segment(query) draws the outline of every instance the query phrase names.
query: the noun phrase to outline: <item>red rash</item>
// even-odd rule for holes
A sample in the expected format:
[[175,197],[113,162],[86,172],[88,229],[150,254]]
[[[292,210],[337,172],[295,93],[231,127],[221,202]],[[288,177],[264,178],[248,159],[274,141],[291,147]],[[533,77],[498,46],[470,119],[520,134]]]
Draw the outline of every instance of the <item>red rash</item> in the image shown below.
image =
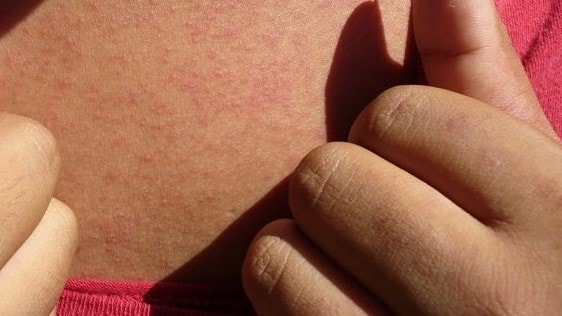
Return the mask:
[[[228,279],[237,277],[242,256],[251,237],[264,223],[287,212],[283,205],[283,181],[306,152],[326,141],[326,86],[342,27],[361,1],[220,1],[78,1],[51,0],[43,2],[0,39],[0,110],[21,114],[40,121],[54,132],[64,161],[56,196],[70,205],[77,213],[81,227],[81,245],[76,257],[74,276],[102,278],[130,278],[159,279],[184,266],[179,278],[198,279]],[[229,226],[229,235],[220,237]]]

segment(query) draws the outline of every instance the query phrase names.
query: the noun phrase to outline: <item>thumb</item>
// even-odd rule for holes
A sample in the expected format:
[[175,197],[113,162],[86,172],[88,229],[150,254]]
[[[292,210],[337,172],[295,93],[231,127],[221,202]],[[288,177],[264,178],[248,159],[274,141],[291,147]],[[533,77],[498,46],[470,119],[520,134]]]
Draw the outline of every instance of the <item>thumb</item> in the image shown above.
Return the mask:
[[412,0],[414,32],[428,81],[430,85],[460,93],[500,108],[527,122],[542,131],[554,137],[556,135],[545,117],[517,54],[497,13],[493,0]]

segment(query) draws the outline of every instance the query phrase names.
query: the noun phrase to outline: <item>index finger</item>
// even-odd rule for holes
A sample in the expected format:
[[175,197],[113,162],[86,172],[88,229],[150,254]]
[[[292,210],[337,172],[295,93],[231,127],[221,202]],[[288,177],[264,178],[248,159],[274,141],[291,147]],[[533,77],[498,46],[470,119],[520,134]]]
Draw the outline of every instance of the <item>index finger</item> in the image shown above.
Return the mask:
[[59,158],[54,139],[48,130],[41,125],[29,119],[3,113],[0,113],[0,270],[29,236],[41,219],[50,202],[56,184],[59,168]]

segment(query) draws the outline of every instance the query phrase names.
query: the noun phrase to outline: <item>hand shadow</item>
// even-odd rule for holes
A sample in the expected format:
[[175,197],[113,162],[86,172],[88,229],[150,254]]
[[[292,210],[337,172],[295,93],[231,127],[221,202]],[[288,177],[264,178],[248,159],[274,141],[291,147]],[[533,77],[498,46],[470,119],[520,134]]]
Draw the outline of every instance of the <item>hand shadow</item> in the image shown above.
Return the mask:
[[[143,297],[143,301],[152,304],[150,316],[164,316],[180,310],[187,315],[187,311],[194,314],[203,313],[213,313],[228,310],[230,315],[249,315],[253,314],[252,306],[245,296],[239,279],[231,280],[221,280],[220,276],[227,270],[227,274],[240,274],[241,265],[246,253],[246,249],[259,230],[268,223],[277,219],[291,217],[288,202],[288,179],[286,178],[249,209],[226,229],[210,245],[181,267],[153,286]],[[207,272],[201,275],[201,279],[191,277],[187,281],[185,275],[197,275],[202,270]],[[218,278],[209,276],[209,270],[216,271]],[[176,282],[186,282],[189,284],[182,286],[178,286]],[[224,258],[225,252],[229,254],[229,258]],[[221,266],[221,262],[225,263],[226,268]],[[233,255],[232,249],[237,250]],[[235,261],[239,265],[232,265]]]
[[[367,1],[358,6],[349,17],[338,41],[325,90],[327,141],[346,140],[349,129],[354,120],[362,109],[379,94],[386,89],[396,85],[414,82],[415,74],[414,59],[406,57],[405,67],[393,61],[388,54],[384,36],[382,20],[377,2]],[[197,312],[212,312],[221,310],[225,306],[232,307],[232,314],[252,314],[251,306],[244,296],[239,280],[231,280],[222,287],[215,288],[215,284],[196,284],[184,291],[186,298],[171,302],[165,298],[173,286],[170,282],[196,282],[205,280],[185,279],[184,275],[197,275],[197,271],[203,268],[208,270],[210,264],[216,264],[215,270],[220,273],[223,268],[216,263],[238,261],[238,266],[234,268],[239,270],[247,247],[257,232],[268,223],[276,219],[291,217],[287,197],[287,177],[277,185],[271,191],[233,223],[209,246],[188,262],[155,285],[142,299],[147,302],[167,302],[168,307],[156,304],[149,315],[156,316],[165,315],[172,308],[185,308]],[[237,258],[224,258],[223,249],[240,249]],[[217,299],[215,304],[209,304],[203,300],[193,299],[193,296]],[[409,56],[412,51],[410,46],[407,50]],[[237,305],[227,305],[237,301]]]
[[391,59],[388,53],[380,9],[377,1],[369,1],[363,3],[356,8],[347,21],[342,32],[337,45],[327,82],[325,93],[326,101],[326,124],[328,141],[346,141],[350,129],[354,121],[363,109],[383,91],[396,85],[414,83],[416,78],[416,66],[417,60],[411,36],[407,39],[406,55],[404,65],[399,64]]
[[44,0],[0,0],[0,39],[9,31],[15,26],[19,23],[37,7]]

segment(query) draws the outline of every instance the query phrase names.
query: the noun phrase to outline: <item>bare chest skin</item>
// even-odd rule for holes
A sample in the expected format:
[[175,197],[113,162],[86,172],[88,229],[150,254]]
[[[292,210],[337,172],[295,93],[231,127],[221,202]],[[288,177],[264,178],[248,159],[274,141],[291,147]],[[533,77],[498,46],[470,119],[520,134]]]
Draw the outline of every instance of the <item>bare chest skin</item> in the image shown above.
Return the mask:
[[361,108],[385,88],[413,80],[407,37],[409,2],[390,1],[198,1],[80,1],[47,0],[23,7],[3,8],[0,12],[0,110],[35,118],[52,130],[57,138],[64,163],[56,195],[76,210],[81,226],[81,241],[74,268],[74,277],[128,279],[235,280],[247,245],[260,226],[275,218],[289,216],[284,180],[307,151],[329,140],[343,140],[350,124]]

